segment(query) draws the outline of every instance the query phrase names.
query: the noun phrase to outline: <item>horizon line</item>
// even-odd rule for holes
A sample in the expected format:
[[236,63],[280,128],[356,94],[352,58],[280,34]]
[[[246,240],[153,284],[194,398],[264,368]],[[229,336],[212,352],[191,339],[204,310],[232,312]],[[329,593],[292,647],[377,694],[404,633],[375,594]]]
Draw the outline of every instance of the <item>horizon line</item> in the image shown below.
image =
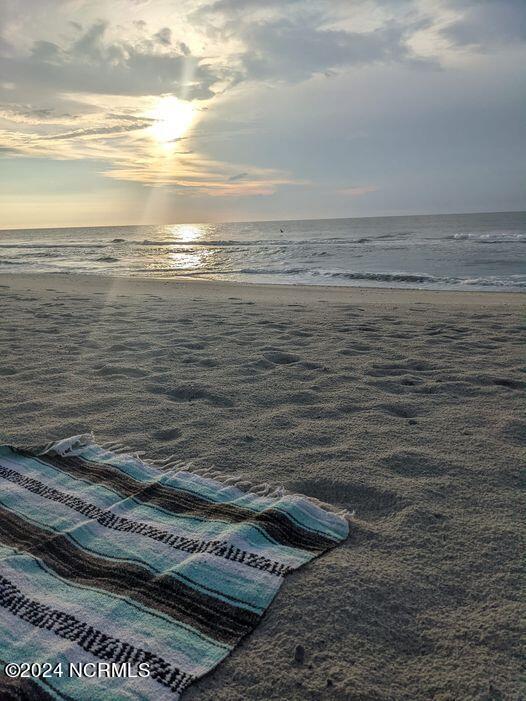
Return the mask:
[[526,209],[518,210],[492,210],[461,212],[445,212],[413,214],[373,215],[369,215],[342,217],[318,217],[304,218],[266,219],[257,219],[249,220],[245,219],[224,221],[191,221],[156,223],[101,224],[97,224],[86,226],[78,225],[62,226],[47,226],[27,227],[19,226],[4,228],[0,228],[0,233],[9,231],[40,230],[38,231],[73,229],[86,229],[142,227],[163,226],[206,225],[240,224],[259,223],[314,221],[347,220],[384,219],[418,217],[463,216],[490,214],[526,214]]

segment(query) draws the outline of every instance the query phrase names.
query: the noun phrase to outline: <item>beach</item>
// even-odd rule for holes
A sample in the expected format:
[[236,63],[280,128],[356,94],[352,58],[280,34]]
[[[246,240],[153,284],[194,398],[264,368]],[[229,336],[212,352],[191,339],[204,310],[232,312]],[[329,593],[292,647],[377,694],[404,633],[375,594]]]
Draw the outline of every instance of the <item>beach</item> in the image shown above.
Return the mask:
[[[524,610],[520,602],[520,469],[526,438],[523,403],[524,296],[513,293],[473,292],[250,284],[189,280],[136,279],[60,274],[0,274],[0,373],[3,391],[0,403],[1,442],[27,445],[92,431],[98,441],[116,441],[155,460],[172,455],[197,467],[210,467],[253,484],[268,483],[314,497],[353,513],[348,541],[288,577],[260,625],[224,663],[188,691],[184,701],[310,700],[520,700],[519,647]],[[303,664],[293,660],[297,644],[306,650]]]

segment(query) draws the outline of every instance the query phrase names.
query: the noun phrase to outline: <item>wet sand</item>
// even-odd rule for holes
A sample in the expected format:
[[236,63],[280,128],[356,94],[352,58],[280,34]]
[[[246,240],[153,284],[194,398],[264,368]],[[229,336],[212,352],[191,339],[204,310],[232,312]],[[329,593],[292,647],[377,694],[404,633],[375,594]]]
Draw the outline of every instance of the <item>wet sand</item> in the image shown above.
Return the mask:
[[[345,288],[264,286],[201,282],[139,281],[67,275],[0,275],[0,437],[4,443],[33,443],[90,431],[101,441],[116,440],[157,459],[176,452],[181,458],[256,482],[279,484],[355,512],[349,541],[288,578],[260,626],[225,663],[187,693],[184,701],[318,700],[519,700],[519,642],[524,609],[520,603],[520,467],[526,441],[526,423],[522,416],[525,376],[521,366],[524,337],[523,296],[507,294],[430,292]],[[303,665],[293,661],[297,644],[306,648]]]

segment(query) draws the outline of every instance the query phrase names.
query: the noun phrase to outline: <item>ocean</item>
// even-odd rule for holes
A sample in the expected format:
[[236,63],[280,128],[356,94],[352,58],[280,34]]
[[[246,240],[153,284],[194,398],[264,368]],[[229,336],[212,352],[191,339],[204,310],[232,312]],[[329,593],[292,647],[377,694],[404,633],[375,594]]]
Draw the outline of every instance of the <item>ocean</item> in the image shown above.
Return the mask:
[[273,284],[296,284],[465,290],[522,291],[526,289],[526,212],[499,213],[227,223],[12,230],[0,230],[0,272],[21,273],[39,272],[163,278],[198,278]]

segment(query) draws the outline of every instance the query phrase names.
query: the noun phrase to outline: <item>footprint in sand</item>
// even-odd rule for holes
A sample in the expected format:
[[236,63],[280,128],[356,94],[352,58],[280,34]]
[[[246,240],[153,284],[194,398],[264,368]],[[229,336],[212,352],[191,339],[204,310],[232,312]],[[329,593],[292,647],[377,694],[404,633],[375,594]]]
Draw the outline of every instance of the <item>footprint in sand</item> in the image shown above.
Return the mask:
[[182,433],[178,428],[166,428],[168,429],[163,429],[153,432],[152,434],[154,438],[164,441],[172,441],[180,437]]
[[445,461],[439,461],[435,458],[423,452],[413,451],[397,451],[389,454],[381,460],[382,464],[390,471],[402,476],[409,477],[427,477],[439,475],[452,471],[452,466]]
[[371,485],[350,482],[347,480],[308,479],[292,482],[291,489],[330,503],[341,505],[346,508],[356,511],[356,515],[360,518],[374,520],[390,516],[398,512],[404,505],[402,497],[391,491],[377,488]]
[[513,420],[506,423],[502,430],[502,433],[506,440],[508,440],[517,445],[526,446],[526,422],[519,420]]
[[387,404],[381,404],[374,406],[374,409],[379,410],[392,416],[403,418],[413,418],[418,416],[421,410],[414,405],[397,403],[389,403]]
[[270,351],[263,354],[263,357],[267,360],[276,365],[283,365],[295,363],[299,361],[300,357],[294,354],[281,351]]
[[145,377],[148,373],[138,368],[128,367],[122,366],[115,366],[107,365],[100,369],[95,371],[100,375],[109,377],[113,377],[122,376],[132,378],[138,378]]
[[199,400],[203,400],[214,406],[218,406],[229,407],[234,405],[233,401],[227,396],[215,393],[201,385],[192,383],[178,385],[168,389],[163,385],[149,384],[146,389],[155,394],[165,395],[169,399],[175,402],[190,402]]
[[0,376],[10,376],[15,375],[17,374],[17,370],[15,368],[11,367],[0,367]]

